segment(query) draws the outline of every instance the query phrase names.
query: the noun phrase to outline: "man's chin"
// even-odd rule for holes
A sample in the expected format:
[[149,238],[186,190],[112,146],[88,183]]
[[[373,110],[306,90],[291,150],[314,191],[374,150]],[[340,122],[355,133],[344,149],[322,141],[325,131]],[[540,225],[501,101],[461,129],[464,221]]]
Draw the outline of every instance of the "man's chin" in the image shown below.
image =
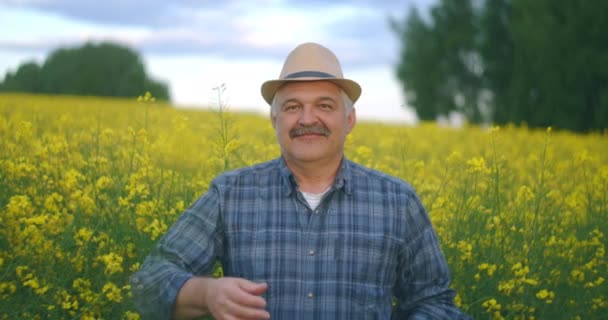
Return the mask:
[[322,153],[305,152],[301,152],[305,150],[298,150],[300,151],[296,153],[292,153],[289,158],[290,158],[294,161],[307,163],[314,162],[321,160],[325,158]]

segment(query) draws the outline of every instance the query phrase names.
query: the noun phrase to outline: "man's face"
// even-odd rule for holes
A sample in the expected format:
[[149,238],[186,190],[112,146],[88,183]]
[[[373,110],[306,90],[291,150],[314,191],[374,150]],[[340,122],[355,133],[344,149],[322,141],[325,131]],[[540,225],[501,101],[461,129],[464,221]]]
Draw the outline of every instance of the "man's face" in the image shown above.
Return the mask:
[[298,162],[330,161],[342,158],[345,139],[356,123],[355,110],[346,111],[340,88],[329,81],[304,81],[288,83],[281,87],[276,96],[275,105],[276,109],[272,116],[272,124],[276,131],[277,139],[281,147],[282,153],[287,161]]

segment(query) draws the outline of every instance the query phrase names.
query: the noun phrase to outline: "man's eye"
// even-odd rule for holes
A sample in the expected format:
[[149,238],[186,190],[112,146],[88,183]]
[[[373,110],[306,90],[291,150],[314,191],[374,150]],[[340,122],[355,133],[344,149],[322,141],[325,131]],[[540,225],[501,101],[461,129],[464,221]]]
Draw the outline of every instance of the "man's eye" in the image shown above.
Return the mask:
[[331,105],[327,104],[322,104],[321,103],[320,108],[324,110],[330,110],[334,108]]
[[298,105],[288,105],[284,107],[284,111],[293,111],[297,109],[298,107]]

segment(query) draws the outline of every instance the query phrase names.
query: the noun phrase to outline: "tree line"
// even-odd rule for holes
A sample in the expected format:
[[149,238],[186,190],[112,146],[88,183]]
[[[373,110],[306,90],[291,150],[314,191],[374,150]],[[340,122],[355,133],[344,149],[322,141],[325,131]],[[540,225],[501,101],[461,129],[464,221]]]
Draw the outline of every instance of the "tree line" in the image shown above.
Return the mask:
[[428,16],[422,16],[416,8],[411,9],[402,21],[391,20],[392,27],[401,42],[400,62],[397,67],[397,75],[400,80],[409,105],[415,109],[420,119],[429,120],[455,112],[462,113],[471,123],[524,124],[533,127],[545,127],[549,126],[582,132],[601,130],[608,127],[608,25],[608,1],[533,0],[440,0],[431,9]]
[[162,100],[170,100],[169,88],[165,83],[151,79],[146,73],[143,62],[137,53],[130,48],[107,42],[97,44],[87,43],[80,47],[72,48],[60,48],[51,52],[42,65],[32,62],[27,62],[20,65],[15,72],[8,72],[0,86],[0,92],[22,92],[56,94],[87,95],[123,97],[136,97],[148,91],[156,98]]

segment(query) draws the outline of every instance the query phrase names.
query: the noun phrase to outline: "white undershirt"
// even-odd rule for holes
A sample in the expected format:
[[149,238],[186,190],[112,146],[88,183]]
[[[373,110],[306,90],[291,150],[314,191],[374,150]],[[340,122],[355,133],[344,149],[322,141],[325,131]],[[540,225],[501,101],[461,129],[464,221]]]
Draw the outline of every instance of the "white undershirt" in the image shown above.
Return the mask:
[[312,193],[302,192],[302,194],[312,210],[315,210],[325,194],[329,191],[331,187],[329,187],[324,191],[320,193]]

